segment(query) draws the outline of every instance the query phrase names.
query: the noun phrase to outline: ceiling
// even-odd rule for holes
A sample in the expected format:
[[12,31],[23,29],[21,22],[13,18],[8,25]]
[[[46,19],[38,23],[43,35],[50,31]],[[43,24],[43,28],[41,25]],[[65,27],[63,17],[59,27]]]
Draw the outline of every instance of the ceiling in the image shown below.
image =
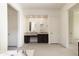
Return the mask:
[[66,4],[64,3],[20,3],[21,7],[24,9],[50,9],[61,8]]

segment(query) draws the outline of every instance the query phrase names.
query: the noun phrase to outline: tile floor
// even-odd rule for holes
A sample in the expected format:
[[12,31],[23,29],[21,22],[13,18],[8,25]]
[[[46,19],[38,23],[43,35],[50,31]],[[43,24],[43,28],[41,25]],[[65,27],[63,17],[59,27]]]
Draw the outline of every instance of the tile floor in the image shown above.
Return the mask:
[[[36,43],[30,43],[28,44],[24,44],[23,48],[26,50],[31,50],[29,51],[34,50],[33,56],[78,56],[78,47],[72,44],[71,43],[69,48],[66,48],[59,44],[42,44],[38,43],[40,44]],[[9,47],[9,50],[16,50],[16,47]]]
[[66,48],[61,45],[57,44],[42,44],[33,43],[29,44],[24,44],[23,48],[24,46],[26,50],[34,50],[34,56],[77,56],[78,54],[78,50],[77,46],[75,46],[71,44],[69,48]]

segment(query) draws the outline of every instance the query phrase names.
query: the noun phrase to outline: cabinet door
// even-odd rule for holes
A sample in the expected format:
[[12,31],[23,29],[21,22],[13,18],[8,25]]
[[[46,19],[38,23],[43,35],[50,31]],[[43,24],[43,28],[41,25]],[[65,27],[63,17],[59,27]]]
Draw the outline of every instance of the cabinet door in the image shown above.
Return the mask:
[[24,36],[24,43],[29,43],[30,41],[30,37],[28,36]]
[[48,35],[46,34],[39,34],[38,37],[38,43],[48,43]]
[[42,43],[43,42],[42,37],[39,33],[38,35],[38,43]]
[[44,43],[48,43],[48,34],[44,34],[43,37],[43,41]]

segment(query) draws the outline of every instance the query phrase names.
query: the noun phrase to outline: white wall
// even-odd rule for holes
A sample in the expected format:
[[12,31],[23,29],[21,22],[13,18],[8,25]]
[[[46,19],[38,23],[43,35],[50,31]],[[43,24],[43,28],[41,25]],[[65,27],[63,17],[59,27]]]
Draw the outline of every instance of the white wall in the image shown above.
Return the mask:
[[49,35],[49,43],[60,43],[60,17],[58,16],[53,17],[55,16],[49,16],[49,22],[48,20],[49,24],[48,25],[49,29],[48,27]]
[[25,15],[26,20],[25,18],[24,21],[24,33],[29,32],[29,20],[28,17],[27,19]]
[[0,52],[6,52],[7,51],[7,47],[8,45],[7,44],[8,38],[7,25],[7,4],[5,3],[0,3]]
[[73,11],[70,10],[69,13],[69,42],[70,44],[73,43]]
[[49,43],[59,43],[60,39],[60,9],[50,9],[52,10],[48,9],[27,9],[29,10],[24,10],[25,17],[27,15],[48,15],[48,21],[47,19],[48,23],[48,27],[49,39]]
[[78,39],[79,41],[79,11],[74,11],[73,15],[74,13],[73,18],[73,37],[74,39]]
[[66,4],[61,10],[61,39],[60,43],[65,47],[68,47],[69,45],[69,13],[68,13],[70,8],[76,4],[71,3],[70,4]]

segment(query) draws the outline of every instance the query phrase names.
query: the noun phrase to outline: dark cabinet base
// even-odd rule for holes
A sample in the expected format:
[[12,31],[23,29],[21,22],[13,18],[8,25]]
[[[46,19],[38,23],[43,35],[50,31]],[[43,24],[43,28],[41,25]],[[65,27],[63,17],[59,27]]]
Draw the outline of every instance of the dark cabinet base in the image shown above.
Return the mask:
[[48,43],[48,34],[38,34],[38,43]]
[[29,43],[30,41],[30,37],[28,36],[24,36],[24,43]]
[[24,43],[30,43],[30,37],[37,37],[37,43],[48,43],[48,34],[39,34],[36,36],[26,36],[25,34],[24,39]]

